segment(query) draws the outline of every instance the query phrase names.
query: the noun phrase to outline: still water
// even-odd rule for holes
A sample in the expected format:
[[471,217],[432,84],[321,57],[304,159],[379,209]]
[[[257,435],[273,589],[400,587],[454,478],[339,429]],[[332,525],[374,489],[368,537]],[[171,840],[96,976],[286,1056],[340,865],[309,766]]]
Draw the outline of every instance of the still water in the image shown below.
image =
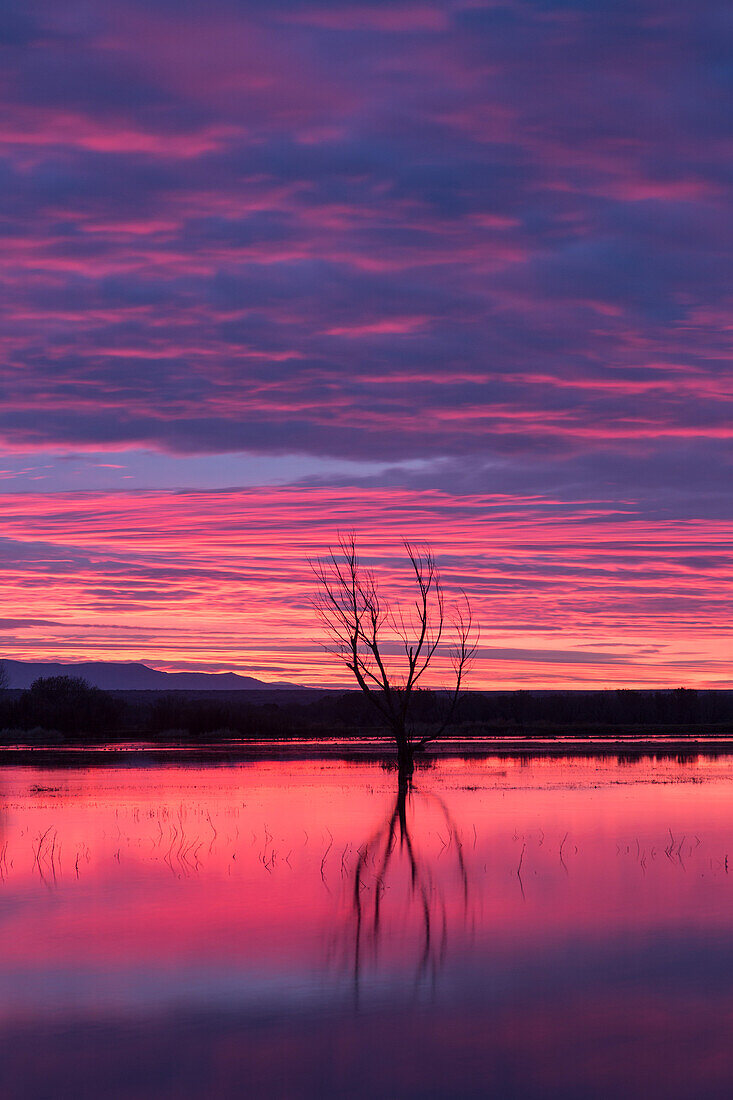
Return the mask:
[[51,770],[0,768],[0,1096],[9,1097],[579,1097],[728,1097],[733,1094],[733,763],[726,759],[494,759],[444,759],[416,773],[413,790],[402,804],[395,774],[376,764],[332,761],[262,762],[232,766],[159,766]]

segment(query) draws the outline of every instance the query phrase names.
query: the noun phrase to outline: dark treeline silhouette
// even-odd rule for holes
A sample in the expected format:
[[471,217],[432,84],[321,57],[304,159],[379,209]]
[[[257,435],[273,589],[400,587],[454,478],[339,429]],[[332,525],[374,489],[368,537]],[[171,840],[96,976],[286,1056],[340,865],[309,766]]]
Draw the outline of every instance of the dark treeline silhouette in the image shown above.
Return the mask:
[[113,730],[122,714],[119,704],[108,694],[90,685],[81,677],[55,676],[36,680],[29,689],[20,693],[3,692],[4,698],[0,700],[0,725],[26,731],[34,729],[56,732],[63,735],[78,735],[100,730]]
[[[385,734],[368,699],[360,692],[281,691],[277,692],[102,692],[73,677],[56,677],[38,681],[27,691],[0,690],[0,737],[6,744],[18,740],[17,733],[22,733],[51,731],[70,739],[96,740],[121,739],[162,740],[174,736],[193,740],[229,737],[243,738],[352,737]],[[733,691],[681,689],[667,690],[466,692],[459,700],[445,737],[573,735],[586,736],[627,733],[733,733]],[[445,712],[445,698],[439,693],[422,689],[413,693],[410,705],[410,722],[418,735],[422,728],[430,732]]]

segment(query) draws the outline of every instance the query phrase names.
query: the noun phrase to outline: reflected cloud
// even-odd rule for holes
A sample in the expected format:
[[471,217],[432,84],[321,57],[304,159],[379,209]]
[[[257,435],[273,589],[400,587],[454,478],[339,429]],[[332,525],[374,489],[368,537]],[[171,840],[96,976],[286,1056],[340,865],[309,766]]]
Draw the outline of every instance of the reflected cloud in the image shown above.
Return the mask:
[[444,759],[416,770],[413,786],[370,761],[319,760],[222,765],[1,769],[0,870],[0,1048],[3,1084],[11,1095],[239,1096],[243,1080],[257,1096],[486,1096],[548,1097],[665,1095],[675,1100],[730,1095],[731,942],[732,758],[699,755],[683,759],[603,757]]

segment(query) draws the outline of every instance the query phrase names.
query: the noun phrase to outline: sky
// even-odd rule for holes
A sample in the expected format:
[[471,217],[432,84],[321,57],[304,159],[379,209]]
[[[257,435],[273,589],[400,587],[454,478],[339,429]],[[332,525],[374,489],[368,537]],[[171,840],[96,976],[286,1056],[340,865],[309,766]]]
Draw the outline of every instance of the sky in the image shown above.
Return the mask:
[[337,682],[340,672],[322,650],[307,559],[323,552],[340,530],[353,531],[388,591],[406,591],[399,541],[405,536],[433,546],[448,594],[466,591],[483,632],[471,682],[474,687],[730,686],[733,668],[732,583],[733,289],[733,12],[726,0],[439,0],[65,0],[0,0],[0,655],[21,659],[144,660],[158,668],[232,671],[307,684]]

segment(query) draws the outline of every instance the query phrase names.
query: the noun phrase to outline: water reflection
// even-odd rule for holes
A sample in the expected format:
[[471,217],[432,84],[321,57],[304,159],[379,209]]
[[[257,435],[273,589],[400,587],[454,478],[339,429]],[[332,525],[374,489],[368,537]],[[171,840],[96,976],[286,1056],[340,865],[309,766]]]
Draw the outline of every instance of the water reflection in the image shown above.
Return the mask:
[[[397,791],[393,807],[380,825],[356,850],[356,859],[347,876],[347,891],[350,898],[350,928],[345,937],[353,973],[355,1005],[359,1003],[360,981],[365,967],[378,965],[382,938],[390,933],[390,910],[397,910],[399,937],[415,955],[415,984],[434,978],[445,957],[449,933],[448,892],[457,885],[462,902],[464,928],[469,915],[469,875],[464,855],[461,834],[443,798],[434,792],[415,790],[412,778],[399,773],[397,777]],[[430,811],[438,809],[442,831],[437,830],[440,847],[437,857],[425,841],[431,836]],[[457,881],[446,883],[438,861],[444,856]]]
[[730,1044],[733,1028],[733,766],[727,757],[629,762],[611,758],[442,760],[407,786],[375,764],[320,761],[224,767],[164,767],[78,770],[0,769],[0,1093],[3,1097],[110,1096],[416,1097],[666,1097],[729,1096],[733,1090]]

